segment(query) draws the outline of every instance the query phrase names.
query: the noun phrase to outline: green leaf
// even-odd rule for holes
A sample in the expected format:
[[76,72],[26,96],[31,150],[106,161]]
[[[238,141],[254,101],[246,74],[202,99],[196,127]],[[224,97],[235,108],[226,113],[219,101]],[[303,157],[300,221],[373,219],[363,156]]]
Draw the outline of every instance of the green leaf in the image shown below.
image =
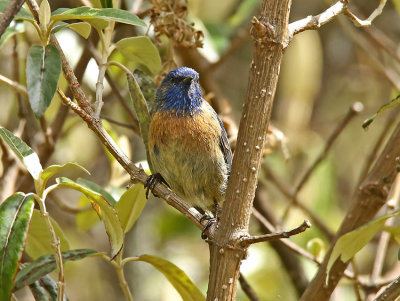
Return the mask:
[[40,118],[44,113],[50,104],[53,97],[56,91],[59,77],[61,72],[61,61],[59,53],[57,49],[54,45],[47,45],[46,47],[36,46],[32,46],[28,55],[26,68],[27,86],[30,104],[37,118]]
[[47,293],[45,288],[44,288],[40,285],[39,281],[35,281],[37,282],[32,283],[29,287],[33,296],[35,301],[48,301],[49,299],[49,297]]
[[362,126],[366,131],[370,125],[374,120],[377,116],[381,114],[387,110],[395,106],[396,105],[400,104],[400,94],[397,96],[388,103],[386,104],[381,106],[377,112],[366,120],[364,122]]
[[64,22],[60,21],[62,22],[57,22],[55,26],[53,26],[52,31],[51,29],[52,33],[55,33],[63,29],[68,28],[72,29],[84,38],[86,39],[89,37],[91,30],[91,25],[87,22],[83,22],[71,23],[71,24]]
[[[21,8],[15,17],[15,19],[31,21],[32,22],[36,21],[35,20],[33,17],[27,10],[22,7]],[[1,15],[5,10],[8,5],[9,5],[10,1],[0,1],[0,11]]]
[[25,29],[24,25],[22,21],[16,21],[13,23],[7,28],[3,34],[0,39],[0,47],[10,38],[15,35],[19,33],[23,33]]
[[23,251],[28,228],[34,205],[33,195],[26,195],[19,192],[6,199],[0,206],[0,248],[1,252],[0,271],[0,300],[8,300],[11,298],[11,294],[14,284],[14,280]]
[[331,255],[328,262],[327,269],[327,278],[328,280],[330,270],[335,261],[340,257],[341,261],[345,263],[348,261],[372,239],[377,232],[383,228],[385,221],[389,218],[400,215],[400,210],[395,212],[378,218],[356,229],[341,236],[336,243],[334,247]]
[[45,28],[47,28],[47,26],[50,20],[51,10],[50,11],[50,6],[47,0],[42,0],[40,4],[39,13],[39,21],[41,25]]
[[42,167],[40,163],[39,158],[35,152],[24,142],[16,136],[11,132],[3,127],[0,126],[0,136],[7,144],[21,161],[35,180],[39,178],[40,172],[42,171]]
[[201,292],[187,275],[182,270],[172,263],[164,259],[155,256],[149,255],[142,255],[138,257],[138,261],[146,262],[151,264],[165,276],[172,285],[173,285],[184,301],[202,301],[206,300],[204,296]]
[[95,183],[89,180],[82,178],[78,178],[77,181],[77,183],[98,193],[104,196],[111,205],[115,206],[117,202],[112,196],[112,195],[102,188],[102,187]]
[[113,5],[112,0],[100,0],[101,4],[102,7],[105,8],[113,8]]
[[[96,224],[101,221],[101,220],[95,210],[85,210],[85,211],[79,212],[77,213],[75,218],[76,220],[77,228],[81,231],[86,231],[91,228]],[[82,193],[78,201],[78,207],[80,208],[84,208],[91,205],[93,203],[83,194]]]
[[95,8],[83,7],[80,7],[67,10],[63,9],[59,9],[53,12],[51,19],[56,21],[76,19],[84,20],[93,19],[100,19],[108,21],[114,21],[127,24],[139,26],[146,26],[146,23],[139,18],[135,15],[127,11],[119,9],[111,8]]
[[85,194],[92,202],[93,207],[103,222],[110,241],[111,249],[111,253],[112,257],[116,256],[122,248],[123,244],[124,234],[117,214],[115,209],[107,200],[104,196],[73,181],[69,179],[65,178],[58,178],[58,186],[63,187],[70,188],[81,192]]
[[115,45],[117,50],[124,56],[129,60],[134,62],[145,65],[154,75],[158,73],[161,69],[161,59],[158,50],[148,37],[142,36],[137,37],[132,37],[119,40]]
[[[46,275],[39,280],[40,285],[44,288],[49,296],[51,301],[57,301],[58,292],[58,288],[56,282],[48,275]],[[68,299],[64,292],[64,296],[63,301],[67,301]],[[46,301],[48,300],[47,298]]]
[[[17,290],[36,281],[40,279],[52,271],[56,270],[57,266],[54,254],[49,255],[45,255],[40,257],[33,262],[25,264],[24,266],[18,273],[15,280],[15,290]],[[62,253],[63,263],[70,261],[76,261],[95,254],[99,252],[89,249],[76,249],[74,250],[70,250]]]
[[[25,251],[33,260],[41,256],[46,254],[50,254],[54,252],[54,250],[51,245],[51,240],[48,228],[46,223],[39,210],[35,209],[33,212],[31,222],[29,228],[28,236],[26,242],[26,247]],[[60,240],[60,245],[61,251],[66,251],[70,249],[70,246],[68,240],[56,221],[50,217],[51,222],[57,236]]]
[[44,169],[40,175],[40,177],[42,180],[42,186],[46,186],[47,181],[53,176],[57,173],[67,168],[73,167],[81,170],[90,175],[90,172],[84,168],[84,167],[77,163],[73,162],[69,162],[63,165],[52,165]]
[[146,101],[136,80],[132,73],[128,73],[127,78],[130,95],[133,103],[136,114],[138,117],[140,130],[144,145],[145,145],[147,161],[149,165],[151,171],[153,172],[154,170],[152,166],[149,153],[148,142],[148,134],[150,122],[150,115]]
[[125,191],[116,205],[116,209],[121,223],[122,228],[126,234],[130,230],[140,215],[145,205],[147,200],[145,194],[145,190],[142,184],[135,184],[130,187],[127,191]]

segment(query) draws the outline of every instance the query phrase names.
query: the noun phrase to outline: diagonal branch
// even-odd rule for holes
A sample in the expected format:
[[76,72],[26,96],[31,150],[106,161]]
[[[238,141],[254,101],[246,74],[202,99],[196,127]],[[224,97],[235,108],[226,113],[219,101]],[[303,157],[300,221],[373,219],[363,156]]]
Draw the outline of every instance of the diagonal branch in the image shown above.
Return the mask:
[[309,228],[311,227],[311,223],[307,220],[303,220],[305,221],[300,225],[292,230],[274,233],[272,233],[256,236],[246,237],[242,237],[240,240],[240,245],[243,247],[250,245],[255,243],[264,242],[275,240],[283,238],[288,238],[295,235],[299,234],[305,231]]
[[4,32],[17,13],[18,13],[25,1],[26,0],[13,0],[15,1],[10,1],[4,12],[0,17],[0,38]]

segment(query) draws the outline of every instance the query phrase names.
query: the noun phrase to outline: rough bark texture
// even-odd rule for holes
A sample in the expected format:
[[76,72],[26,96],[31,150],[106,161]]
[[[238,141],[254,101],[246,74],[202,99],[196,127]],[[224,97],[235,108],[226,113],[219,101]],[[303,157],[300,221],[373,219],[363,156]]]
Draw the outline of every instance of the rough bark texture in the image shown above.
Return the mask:
[[291,0],[264,0],[261,6],[261,14],[260,19],[253,18],[253,24],[251,32],[254,42],[254,58],[250,67],[248,87],[245,106],[243,110],[233,164],[222,214],[214,236],[210,242],[210,274],[207,300],[235,300],[241,260],[245,258],[247,248],[240,248],[238,244],[240,237],[247,235],[250,216],[257,183],[257,177],[262,157],[262,151],[267,131],[282,58],[284,49],[287,44],[288,33],[287,29]]
[[399,123],[390,138],[381,154],[368,174],[356,191],[349,209],[345,218],[331,245],[330,249],[319,269],[317,274],[304,293],[301,300],[305,301],[316,300],[320,301],[325,300],[329,300],[330,296],[341,278],[348,263],[343,263],[339,258],[332,266],[327,284],[326,283],[326,267],[334,245],[339,237],[348,232],[370,221],[384,204],[395,176],[396,166],[396,157],[400,157],[400,123]]

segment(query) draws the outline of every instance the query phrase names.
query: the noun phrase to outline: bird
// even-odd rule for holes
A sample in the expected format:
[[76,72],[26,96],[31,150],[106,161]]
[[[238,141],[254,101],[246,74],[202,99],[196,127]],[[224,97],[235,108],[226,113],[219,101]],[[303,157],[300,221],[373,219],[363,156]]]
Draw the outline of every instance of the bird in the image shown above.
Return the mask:
[[152,109],[148,135],[149,156],[155,173],[149,177],[145,186],[152,191],[156,182],[164,182],[190,206],[195,208],[210,218],[215,219],[224,201],[225,193],[232,163],[232,152],[229,145],[227,133],[221,120],[209,103],[202,96],[199,81],[199,75],[193,68],[181,67],[171,71],[166,75],[157,89]]

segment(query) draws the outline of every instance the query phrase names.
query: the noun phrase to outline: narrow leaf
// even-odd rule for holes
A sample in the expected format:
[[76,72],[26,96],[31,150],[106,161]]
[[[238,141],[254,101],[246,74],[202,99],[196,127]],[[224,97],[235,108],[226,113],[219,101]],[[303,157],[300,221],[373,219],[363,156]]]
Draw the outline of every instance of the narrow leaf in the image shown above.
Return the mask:
[[25,166],[34,179],[38,179],[39,175],[42,170],[42,167],[40,163],[39,158],[35,152],[24,142],[22,140],[6,129],[0,126],[0,136],[7,144],[13,151],[22,162]]
[[65,178],[58,178],[58,186],[63,187],[70,188],[81,192],[92,201],[93,207],[96,211],[103,222],[110,241],[111,249],[111,253],[112,257],[118,254],[121,249],[123,245],[124,234],[117,214],[115,209],[107,200],[104,196],[73,181],[69,179]]
[[29,285],[29,287],[33,296],[35,301],[48,301],[49,299],[49,297],[47,293],[45,288],[44,288],[40,285],[39,281],[37,281]]
[[201,292],[188,276],[182,270],[172,263],[162,258],[150,255],[142,255],[138,257],[138,261],[141,261],[149,263],[162,273],[175,288],[180,295],[184,301],[204,301],[205,299],[204,295]]
[[41,117],[49,106],[57,88],[58,81],[61,71],[61,59],[58,51],[54,45],[47,45],[46,47],[36,46],[31,47],[28,55],[26,68],[27,86],[30,104],[37,118]]
[[160,71],[161,67],[161,59],[158,50],[148,37],[140,36],[136,37],[125,38],[118,41],[115,45],[117,50],[124,56],[129,60],[134,62],[138,64],[142,64],[146,66],[154,75]]
[[42,0],[40,5],[39,12],[39,21],[41,25],[45,28],[47,28],[47,26],[50,20],[51,10],[50,11],[50,6],[47,0]]
[[145,205],[147,200],[145,194],[145,190],[142,184],[135,184],[130,187],[121,197],[116,206],[116,208],[121,224],[123,230],[125,234],[130,230],[140,215]]
[[328,262],[327,269],[327,278],[328,280],[330,270],[335,261],[340,257],[342,262],[347,262],[371,240],[377,232],[383,228],[385,221],[389,218],[400,215],[400,210],[395,212],[378,218],[356,229],[341,236],[336,243],[334,247],[331,255]]
[[75,19],[85,20],[90,19],[102,19],[108,21],[114,21],[127,24],[139,26],[146,26],[146,23],[139,18],[135,15],[125,10],[118,9],[112,8],[95,8],[83,7],[80,7],[67,10],[63,9],[59,9],[53,12],[51,19],[57,21]]
[[[53,253],[54,251],[51,245],[51,240],[48,228],[43,217],[41,216],[40,211],[35,209],[33,212],[26,243],[26,247],[25,251],[31,258],[35,259],[43,255]],[[66,251],[70,249],[70,246],[68,240],[56,221],[50,217],[51,222],[57,236],[60,240],[60,247],[62,251]]]
[[381,114],[387,110],[395,106],[396,105],[400,104],[400,94],[397,96],[388,103],[385,104],[381,106],[377,112],[366,120],[364,122],[362,126],[366,131],[370,125],[374,120],[377,116]]
[[17,272],[19,262],[23,252],[25,241],[32,212],[34,206],[33,195],[26,195],[22,193],[17,193],[4,201],[0,206],[0,250],[2,250],[1,254],[0,269],[0,300],[8,300],[11,298],[11,294],[14,284],[14,279]]
[[84,167],[77,163],[73,162],[69,162],[63,165],[52,165],[48,167],[43,170],[40,176],[42,180],[42,186],[46,186],[47,181],[53,176],[57,173],[67,168],[73,167],[81,170],[90,175],[90,172],[84,168]]
[[[52,271],[56,270],[57,266],[55,258],[53,254],[49,255],[45,255],[40,257],[36,260],[34,262],[25,264],[23,268],[19,271],[15,280],[15,290],[17,290],[36,281],[40,279]],[[86,257],[91,256],[97,253],[97,251],[89,249],[77,249],[73,250],[62,252],[63,263],[70,261],[74,261],[82,259]]]

